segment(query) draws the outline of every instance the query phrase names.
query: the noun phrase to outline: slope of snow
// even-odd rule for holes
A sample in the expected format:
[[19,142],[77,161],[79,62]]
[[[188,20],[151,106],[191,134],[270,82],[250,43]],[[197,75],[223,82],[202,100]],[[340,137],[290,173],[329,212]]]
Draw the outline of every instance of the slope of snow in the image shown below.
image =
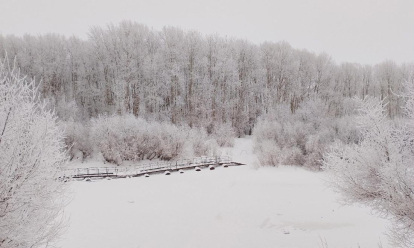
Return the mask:
[[70,215],[70,226],[59,244],[62,248],[87,247],[110,248],[114,247],[131,248],[157,247],[182,248],[212,247],[216,248],[291,247],[322,247],[321,239],[326,241],[330,248],[341,247],[376,247],[380,240],[387,247],[387,239],[383,233],[386,229],[387,221],[375,217],[369,214],[369,209],[360,207],[341,207],[336,201],[339,197],[324,185],[324,173],[317,173],[291,167],[253,169],[257,158],[252,154],[251,139],[238,139],[235,148],[226,151],[235,161],[249,163],[245,166],[224,168],[220,166],[214,170],[202,169],[201,172],[187,171],[183,174],[174,171],[169,177],[162,174],[149,177],[133,178],[87,182],[73,182],[71,186],[74,193],[74,200],[67,206],[66,213]]

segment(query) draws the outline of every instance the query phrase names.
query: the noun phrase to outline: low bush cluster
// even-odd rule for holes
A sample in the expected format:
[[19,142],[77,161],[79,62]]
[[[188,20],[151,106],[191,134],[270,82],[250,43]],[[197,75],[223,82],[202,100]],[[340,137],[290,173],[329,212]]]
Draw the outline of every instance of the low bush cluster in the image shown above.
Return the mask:
[[349,115],[339,118],[331,118],[326,115],[328,108],[321,100],[316,101],[311,101],[301,106],[293,115],[288,106],[282,106],[260,119],[254,129],[255,151],[262,165],[269,166],[277,166],[281,164],[288,165],[298,165],[319,170],[322,163],[322,158],[325,151],[336,139],[346,143],[358,143],[359,135],[356,126],[352,121],[354,115]]
[[90,133],[92,145],[101,152],[106,161],[112,162],[117,164],[121,164],[125,160],[133,161],[158,158],[164,160],[169,160],[178,156],[182,152],[187,136],[186,132],[183,128],[177,127],[171,124],[154,122],[149,122],[143,119],[130,115],[124,116],[102,116],[91,121],[91,129]]
[[221,147],[233,147],[234,145],[234,138],[236,137],[236,133],[235,131],[230,124],[224,124],[220,125],[216,125],[213,130],[212,137],[216,140],[218,145]]
[[70,159],[81,159],[91,155],[93,150],[90,143],[89,136],[89,128],[87,124],[71,120],[63,122],[60,122],[60,126],[61,126],[65,133],[65,138],[64,140],[70,156]]
[[230,125],[217,126],[212,134],[208,135],[205,128],[192,128],[185,126],[176,126],[172,124],[149,121],[130,115],[119,116],[115,115],[108,116],[104,115],[91,120],[89,123],[82,123],[74,121],[67,121],[61,123],[66,133],[65,143],[69,148],[69,152],[72,159],[82,159],[96,153],[101,154],[106,161],[120,165],[124,161],[135,161],[147,159],[151,160],[153,159],[170,160],[182,156],[187,147],[192,151],[187,156],[216,156],[219,147],[234,145],[235,133]]

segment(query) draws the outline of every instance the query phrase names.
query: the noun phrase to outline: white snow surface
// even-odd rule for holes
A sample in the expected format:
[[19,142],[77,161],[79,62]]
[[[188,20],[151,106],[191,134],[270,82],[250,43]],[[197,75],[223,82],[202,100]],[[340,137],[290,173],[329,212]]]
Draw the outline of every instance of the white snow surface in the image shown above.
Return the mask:
[[329,248],[358,247],[364,248],[377,247],[381,241],[384,248],[388,246],[385,232],[388,225],[387,221],[373,216],[368,208],[357,206],[341,206],[337,201],[340,197],[325,185],[324,179],[326,175],[322,172],[313,172],[295,167],[262,168],[256,169],[254,165],[258,159],[252,154],[252,139],[237,139],[235,147],[225,152],[238,162],[246,162],[246,166],[224,168],[218,166],[214,171],[204,167],[200,173],[189,169],[183,174],[172,172],[170,176],[160,174],[149,177],[130,178],[111,180],[96,180],[91,182],[77,181],[72,183],[73,199],[64,212],[70,216],[70,226],[58,244],[63,248],[151,248],[205,248],[248,248],[287,247],[298,248],[323,247],[321,240],[326,240]]

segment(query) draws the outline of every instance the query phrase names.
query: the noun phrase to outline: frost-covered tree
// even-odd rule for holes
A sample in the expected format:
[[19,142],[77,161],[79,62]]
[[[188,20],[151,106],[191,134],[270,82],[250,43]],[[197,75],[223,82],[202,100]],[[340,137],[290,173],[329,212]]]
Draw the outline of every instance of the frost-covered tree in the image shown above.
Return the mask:
[[63,182],[58,180],[60,169],[66,158],[63,141],[63,133],[57,126],[55,113],[48,110],[47,104],[39,99],[38,90],[34,81],[26,81],[17,70],[10,69],[7,62],[0,62],[0,244],[0,248],[29,247],[48,247],[61,231],[64,223],[61,215],[65,201],[63,196],[65,186]]
[[348,203],[361,203],[369,205],[376,211],[391,220],[393,224],[391,232],[396,244],[412,248],[414,244],[414,136],[414,89],[412,85],[406,85],[407,101],[406,112],[407,120],[397,124],[393,123],[386,115],[390,108],[382,101],[368,96],[361,102],[360,115],[357,120],[361,134],[361,140],[356,144],[336,143],[324,156],[324,169],[330,173],[332,186],[342,194]]

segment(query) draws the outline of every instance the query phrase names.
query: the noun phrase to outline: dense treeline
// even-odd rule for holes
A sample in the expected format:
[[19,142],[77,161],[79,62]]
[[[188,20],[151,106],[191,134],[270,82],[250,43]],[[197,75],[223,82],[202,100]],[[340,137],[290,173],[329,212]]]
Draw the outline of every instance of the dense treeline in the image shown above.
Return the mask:
[[225,38],[215,35],[204,36],[194,31],[186,32],[178,28],[166,27],[160,31],[153,30],[143,25],[126,21],[116,25],[110,25],[105,28],[95,27],[91,29],[87,40],[72,37],[68,38],[55,34],[37,36],[27,35],[22,37],[0,36],[0,56],[16,57],[17,65],[26,76],[42,80],[41,94],[51,102],[62,119],[87,119],[104,114],[131,114],[145,119],[206,128],[209,133],[217,124],[230,123],[239,136],[251,133],[258,117],[273,110],[277,105],[287,105],[292,114],[309,100],[321,100],[326,107],[326,116],[339,117],[347,111],[343,103],[350,97],[371,95],[388,101],[387,114],[392,118],[402,115],[403,100],[398,97],[404,81],[414,82],[414,64],[398,65],[390,60],[374,66],[345,63],[338,65],[326,54],[317,55],[307,51],[295,49],[285,42],[256,45],[243,40]]

